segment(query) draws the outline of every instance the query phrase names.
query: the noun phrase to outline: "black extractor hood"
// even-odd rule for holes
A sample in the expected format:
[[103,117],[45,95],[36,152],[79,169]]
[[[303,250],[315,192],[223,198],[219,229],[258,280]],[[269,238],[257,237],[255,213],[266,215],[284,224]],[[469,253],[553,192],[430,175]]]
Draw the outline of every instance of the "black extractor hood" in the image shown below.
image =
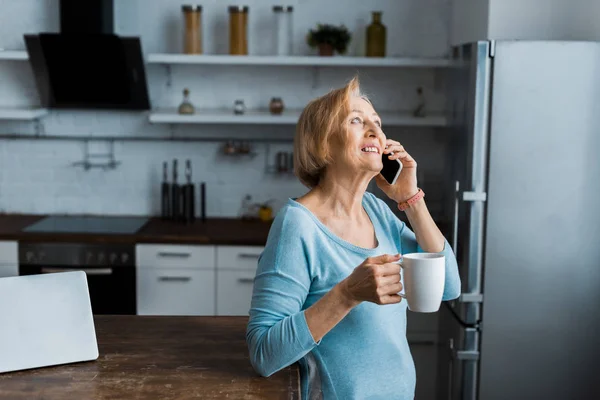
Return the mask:
[[150,106],[141,42],[139,37],[121,37],[114,34],[113,9],[113,0],[60,0],[60,33],[24,34],[30,64],[33,70],[42,106],[50,108],[103,109],[132,110],[149,110]]

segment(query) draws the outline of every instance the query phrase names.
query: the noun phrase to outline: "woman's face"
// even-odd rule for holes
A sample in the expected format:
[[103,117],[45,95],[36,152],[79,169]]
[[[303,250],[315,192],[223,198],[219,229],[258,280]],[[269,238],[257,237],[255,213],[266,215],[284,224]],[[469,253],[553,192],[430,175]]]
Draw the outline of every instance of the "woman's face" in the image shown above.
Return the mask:
[[[348,167],[358,172],[360,171],[371,172],[375,175],[380,172],[383,166],[382,161],[382,153],[385,147],[386,138],[381,128],[381,120],[370,103],[359,97],[353,97],[350,101],[350,113],[346,118],[344,122],[345,126],[345,151],[341,152],[339,161],[343,162]],[[337,155],[333,154],[337,162]]]

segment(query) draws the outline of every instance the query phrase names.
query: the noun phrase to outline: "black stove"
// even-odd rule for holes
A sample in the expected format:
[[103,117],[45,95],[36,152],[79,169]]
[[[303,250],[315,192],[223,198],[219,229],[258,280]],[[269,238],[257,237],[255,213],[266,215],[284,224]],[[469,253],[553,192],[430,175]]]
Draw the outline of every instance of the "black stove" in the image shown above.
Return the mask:
[[[94,314],[136,314],[136,271],[135,240],[128,243],[112,242],[106,239],[101,242],[52,240],[52,241],[34,241],[29,239],[19,243],[19,275],[55,273],[77,270],[82,270],[86,273],[93,311]],[[50,216],[24,228],[23,232],[34,233],[65,234],[133,234],[137,232],[148,222],[149,217],[109,217],[75,216]]]
[[105,217],[83,216],[49,216],[23,229],[24,232],[39,233],[37,232],[54,233],[111,234],[133,234],[140,230],[148,221],[149,217]]

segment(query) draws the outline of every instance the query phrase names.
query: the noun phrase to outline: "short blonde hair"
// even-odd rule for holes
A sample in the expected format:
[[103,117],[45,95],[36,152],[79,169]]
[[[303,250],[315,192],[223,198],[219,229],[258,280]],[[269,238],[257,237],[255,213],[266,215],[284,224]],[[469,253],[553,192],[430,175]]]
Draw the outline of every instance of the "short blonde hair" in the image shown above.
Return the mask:
[[344,87],[332,90],[326,94],[310,101],[301,114],[296,129],[294,140],[294,173],[305,186],[312,188],[318,185],[324,173],[325,169],[331,162],[331,143],[334,138],[343,141],[344,121],[350,111],[350,97],[359,96],[368,101],[360,92],[359,78],[355,76]]

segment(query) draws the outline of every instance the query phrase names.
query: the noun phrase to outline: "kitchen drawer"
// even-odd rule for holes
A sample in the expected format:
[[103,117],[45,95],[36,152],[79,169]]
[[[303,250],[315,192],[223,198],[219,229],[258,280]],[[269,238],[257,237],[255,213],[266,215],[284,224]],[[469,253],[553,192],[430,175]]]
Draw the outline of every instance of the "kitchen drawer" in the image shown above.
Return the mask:
[[258,259],[264,248],[264,246],[217,246],[217,269],[251,270],[255,271],[257,267]]
[[247,316],[250,308],[253,288],[253,281],[255,274],[255,270],[240,271],[224,270],[217,270],[217,315]]
[[19,271],[18,264],[0,264],[0,278],[17,276],[19,275]]
[[215,315],[215,270],[196,270],[181,268],[148,268],[137,271],[137,315]]
[[18,264],[18,242],[14,241],[0,241],[0,264]]
[[215,247],[208,245],[180,245],[160,244],[156,245],[152,244],[140,244],[136,246],[136,263],[139,268],[192,268],[215,269]]

